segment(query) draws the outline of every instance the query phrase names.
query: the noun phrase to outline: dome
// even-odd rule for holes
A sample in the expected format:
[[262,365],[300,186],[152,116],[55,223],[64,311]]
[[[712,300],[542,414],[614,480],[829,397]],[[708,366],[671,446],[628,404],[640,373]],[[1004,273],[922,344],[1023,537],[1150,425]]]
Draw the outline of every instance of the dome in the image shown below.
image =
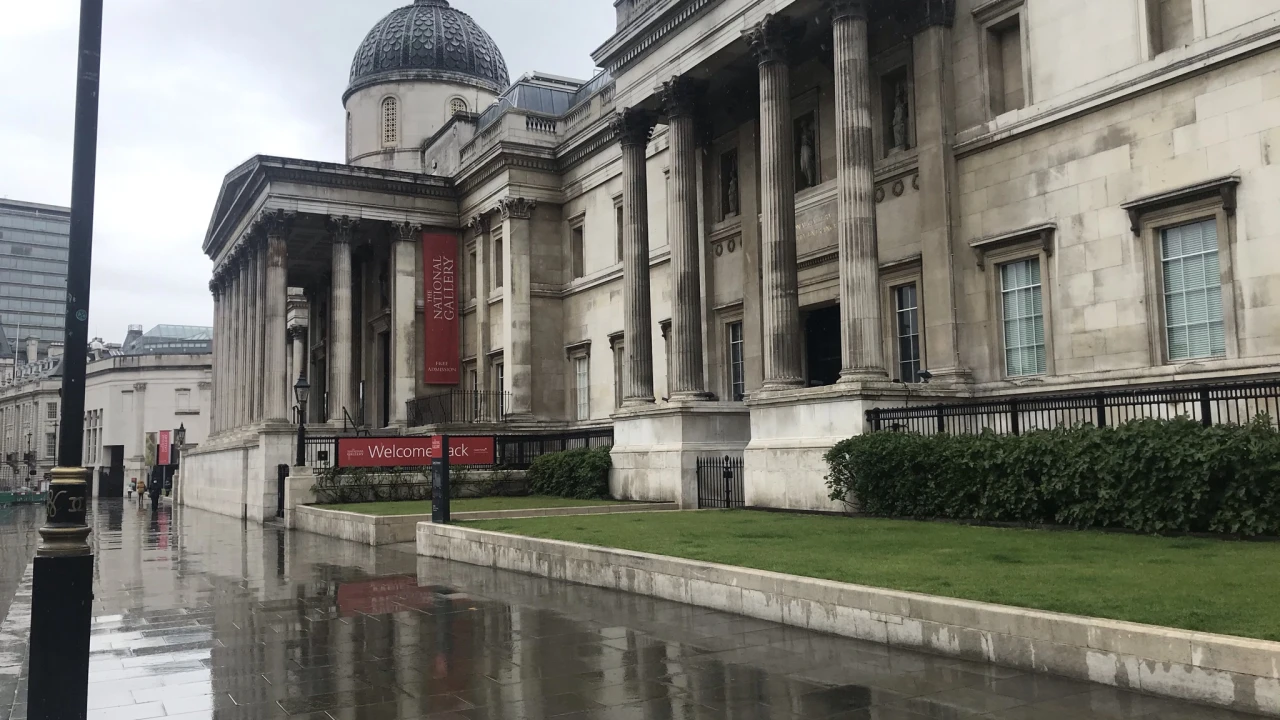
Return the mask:
[[447,0],[415,0],[414,4],[396,9],[376,24],[363,41],[353,61],[349,86],[343,101],[357,90],[385,81],[422,79],[455,82],[479,87],[497,94],[508,86],[509,78],[505,60],[491,37],[467,14],[452,8]]

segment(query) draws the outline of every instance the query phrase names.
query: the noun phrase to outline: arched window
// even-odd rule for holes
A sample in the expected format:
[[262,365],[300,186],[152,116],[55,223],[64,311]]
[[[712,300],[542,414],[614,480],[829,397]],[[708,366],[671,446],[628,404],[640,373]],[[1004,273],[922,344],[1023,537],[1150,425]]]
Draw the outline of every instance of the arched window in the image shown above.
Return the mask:
[[396,98],[392,97],[386,97],[382,103],[382,145],[385,147],[395,147],[398,143],[398,104]]
[[466,101],[462,98],[453,98],[450,102],[450,116],[452,116],[463,112],[467,112],[468,108]]

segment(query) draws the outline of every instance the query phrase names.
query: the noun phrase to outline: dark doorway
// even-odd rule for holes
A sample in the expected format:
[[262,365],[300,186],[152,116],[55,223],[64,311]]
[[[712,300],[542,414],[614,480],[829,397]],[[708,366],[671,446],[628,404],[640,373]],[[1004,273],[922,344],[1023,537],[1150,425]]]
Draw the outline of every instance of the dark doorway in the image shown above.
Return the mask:
[[99,484],[99,497],[106,498],[121,498],[124,494],[124,446],[105,446],[104,450],[107,462],[107,466],[100,471]]
[[391,379],[391,346],[389,333],[379,333],[378,338],[378,348],[380,368],[380,378],[378,387],[379,395],[379,401],[380,427],[386,427],[390,425]]
[[838,381],[842,365],[841,346],[840,305],[828,306],[805,311],[806,353],[808,387],[832,385]]

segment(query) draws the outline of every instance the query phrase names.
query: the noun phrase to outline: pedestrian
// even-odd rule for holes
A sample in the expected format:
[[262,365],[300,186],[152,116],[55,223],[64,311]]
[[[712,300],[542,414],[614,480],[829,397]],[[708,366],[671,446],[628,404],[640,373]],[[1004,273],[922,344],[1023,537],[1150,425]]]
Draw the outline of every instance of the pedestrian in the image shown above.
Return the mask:
[[158,510],[159,501],[163,488],[163,481],[156,473],[152,473],[149,480],[148,491],[150,496],[152,511]]

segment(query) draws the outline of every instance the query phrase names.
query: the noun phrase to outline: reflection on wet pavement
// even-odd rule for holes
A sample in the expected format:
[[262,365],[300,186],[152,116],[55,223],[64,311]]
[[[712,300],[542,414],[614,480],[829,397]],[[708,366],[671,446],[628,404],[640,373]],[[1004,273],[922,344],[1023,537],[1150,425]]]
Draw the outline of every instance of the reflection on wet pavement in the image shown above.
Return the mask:
[[[477,567],[417,558],[409,545],[377,548],[250,524],[198,511],[162,508],[155,514],[128,503],[101,501],[93,517],[98,564],[89,694],[90,720],[307,718],[311,720],[390,720],[430,717],[442,720],[593,720],[741,720],[799,718],[853,720],[1080,719],[1215,720],[1248,717],[1072,681],[887,648],[669,602]],[[5,549],[0,556],[0,591],[23,582],[0,636],[0,720],[25,719],[25,681],[19,680],[30,594],[20,563],[9,556],[31,543],[15,539],[35,529],[20,513],[3,516]]]

